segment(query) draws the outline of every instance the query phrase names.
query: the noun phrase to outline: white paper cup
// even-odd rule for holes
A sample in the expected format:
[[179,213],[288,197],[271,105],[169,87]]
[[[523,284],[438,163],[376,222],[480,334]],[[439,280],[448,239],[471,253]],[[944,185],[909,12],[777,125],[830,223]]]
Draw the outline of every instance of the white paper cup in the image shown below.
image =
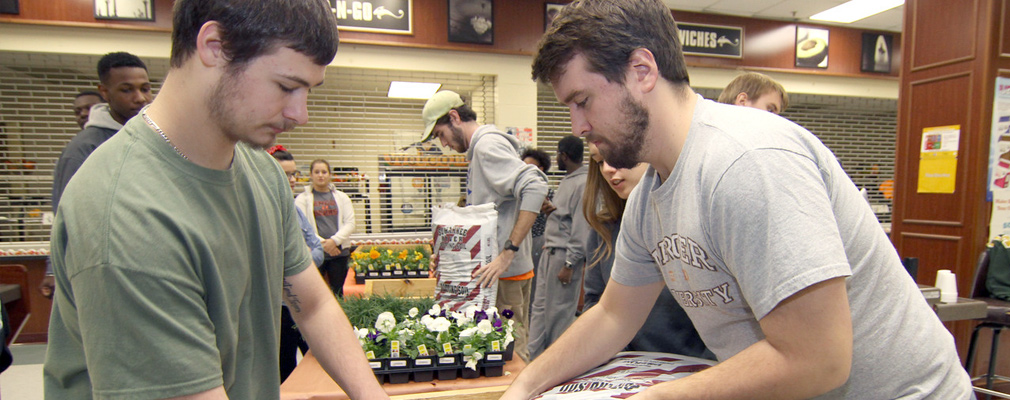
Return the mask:
[[940,289],[941,294],[940,297],[940,302],[945,303],[952,303],[956,302],[958,296],[955,275],[949,270],[939,270],[937,273],[936,285],[935,286]]

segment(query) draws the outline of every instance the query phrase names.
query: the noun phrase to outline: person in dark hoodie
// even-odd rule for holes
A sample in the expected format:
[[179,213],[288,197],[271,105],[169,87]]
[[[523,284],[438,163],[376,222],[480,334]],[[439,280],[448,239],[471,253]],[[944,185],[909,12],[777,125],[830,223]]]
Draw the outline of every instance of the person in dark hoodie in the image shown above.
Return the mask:
[[66,185],[90,154],[100,145],[113,136],[130,119],[137,115],[143,106],[151,102],[153,97],[147,67],[139,57],[125,52],[115,52],[104,55],[98,62],[98,73],[100,81],[98,89],[103,98],[107,99],[108,103],[95,105],[91,110],[88,121],[82,130],[70,141],[61,154],[54,171],[52,198],[52,207],[55,212]]
[[524,163],[519,156],[522,145],[516,137],[505,133],[493,125],[481,125],[476,122],[476,114],[457,93],[448,90],[438,92],[427,101],[422,111],[422,116],[425,127],[421,142],[437,138],[443,146],[467,155],[468,165],[466,189],[466,206],[495,203],[498,212],[497,239],[501,253],[492,261],[473,273],[482,288],[498,282],[496,306],[499,310],[511,309],[518,326],[515,333],[515,354],[526,361],[530,359],[527,351],[528,329],[528,313],[532,286],[533,268],[530,240],[526,240],[548,192],[546,175],[535,166]]
[[[147,67],[139,57],[125,52],[113,52],[105,55],[100,59],[97,66],[99,81],[98,90],[102,99],[107,99],[107,103],[98,103],[89,108],[90,112],[82,130],[70,141],[61,154],[54,171],[51,202],[54,215],[57,211],[60,199],[68,182],[94,150],[120,130],[127,121],[137,115],[144,106],[151,102],[153,97]],[[38,288],[44,296],[51,299],[53,295],[54,279],[51,266],[47,261],[46,275]]]

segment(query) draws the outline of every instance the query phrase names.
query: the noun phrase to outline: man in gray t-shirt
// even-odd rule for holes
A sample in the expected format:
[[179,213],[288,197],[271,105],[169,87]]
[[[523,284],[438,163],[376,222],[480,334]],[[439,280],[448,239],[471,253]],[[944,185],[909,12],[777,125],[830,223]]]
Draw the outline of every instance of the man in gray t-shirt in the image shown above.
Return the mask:
[[925,302],[869,208],[830,151],[805,129],[770,113],[706,101],[691,90],[675,23],[667,7],[660,0],[582,0],[565,6],[542,41],[533,65],[534,78],[551,84],[559,100],[570,108],[573,131],[596,145],[609,165],[625,169],[644,161],[652,165],[628,200],[617,245],[613,273],[599,304],[580,317],[555,344],[521,372],[503,398],[527,398],[607,360],[634,336],[661,290],[670,290],[721,363],[687,377],[651,386],[640,394],[648,398],[799,398],[866,399],[921,398],[972,399],[971,381],[960,365],[952,338]]

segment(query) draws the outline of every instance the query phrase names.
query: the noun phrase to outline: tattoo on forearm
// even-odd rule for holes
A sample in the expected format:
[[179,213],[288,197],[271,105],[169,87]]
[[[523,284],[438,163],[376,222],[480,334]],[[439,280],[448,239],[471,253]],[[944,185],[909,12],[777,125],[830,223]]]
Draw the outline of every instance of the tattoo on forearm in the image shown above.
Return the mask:
[[294,294],[292,290],[293,285],[285,278],[283,281],[283,289],[285,298],[288,304],[289,308],[295,312],[300,312],[300,301],[297,295]]

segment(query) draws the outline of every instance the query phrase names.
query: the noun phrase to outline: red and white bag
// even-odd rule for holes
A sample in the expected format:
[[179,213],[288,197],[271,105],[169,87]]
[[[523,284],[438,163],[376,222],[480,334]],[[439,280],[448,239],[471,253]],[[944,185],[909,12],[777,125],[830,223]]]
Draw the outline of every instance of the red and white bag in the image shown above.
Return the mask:
[[714,361],[673,354],[649,352],[620,352],[608,362],[577,377],[562,383],[532,399],[535,400],[582,400],[625,399],[649,387],[668,381],[685,377],[714,365]]
[[439,275],[434,299],[442,308],[457,311],[471,305],[484,309],[494,306],[496,301],[497,281],[487,288],[480,288],[471,274],[493,260],[498,254],[497,233],[497,223],[498,215],[493,203],[464,207],[448,204],[433,207],[432,217],[433,241],[433,255]]

